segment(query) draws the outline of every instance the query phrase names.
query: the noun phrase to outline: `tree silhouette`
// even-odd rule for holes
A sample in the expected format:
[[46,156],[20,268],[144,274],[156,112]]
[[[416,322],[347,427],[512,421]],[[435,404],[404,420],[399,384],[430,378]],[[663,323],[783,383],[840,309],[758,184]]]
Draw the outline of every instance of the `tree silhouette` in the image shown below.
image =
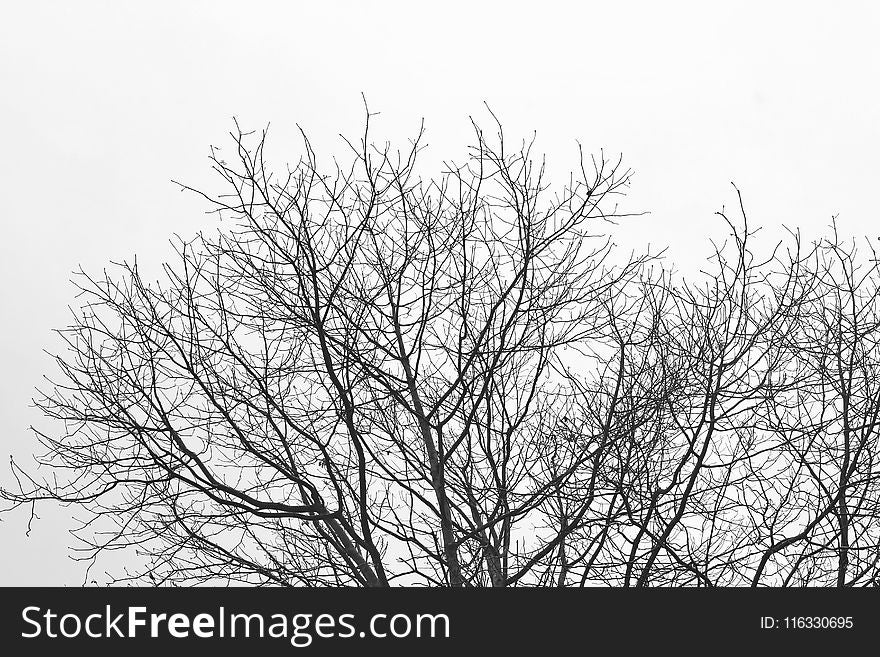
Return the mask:
[[265,162],[266,133],[232,132],[236,161],[210,158],[225,188],[220,194],[197,191],[228,226],[213,234],[178,242],[160,280],[146,281],[135,263],[121,263],[99,278],[80,272],[76,282],[84,303],[63,332],[68,350],[55,358],[61,373],[36,404],[64,430],[38,434],[51,477],[42,479],[13,463],[18,489],[2,491],[12,507],[53,500],[82,507],[89,515],[77,532],[92,559],[107,549],[130,548],[147,558],[144,569],[114,576],[163,584],[234,582],[285,585],[586,586],[852,585],[877,583],[879,551],[876,425],[880,411],[877,259],[837,236],[805,246],[796,231],[760,258],[741,200],[735,218],[721,213],[730,234],[700,276],[683,280],[658,256],[620,256],[609,235],[621,213],[615,202],[631,177],[619,160],[583,156],[565,185],[552,186],[529,140],[512,149],[495,117],[490,138],[474,123],[474,142],[462,164],[447,163],[440,175],[425,180],[418,170],[423,130],[401,151],[371,142],[369,112],[362,136],[344,142],[350,158],[324,169],[304,133],[302,159],[279,174]]

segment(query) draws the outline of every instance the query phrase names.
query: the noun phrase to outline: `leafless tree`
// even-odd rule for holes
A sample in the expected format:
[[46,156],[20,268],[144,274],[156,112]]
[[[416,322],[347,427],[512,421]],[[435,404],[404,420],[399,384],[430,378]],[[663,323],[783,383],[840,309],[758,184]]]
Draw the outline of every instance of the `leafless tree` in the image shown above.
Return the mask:
[[870,242],[865,242],[867,258],[862,257],[856,242],[841,239],[835,222],[830,237],[817,243],[811,256],[810,293],[780,348],[787,363],[786,372],[792,383],[767,411],[767,427],[771,430],[773,446],[787,457],[786,486],[775,505],[775,512],[762,516],[760,528],[761,557],[752,579],[755,585],[769,578],[779,583],[801,585],[812,583],[842,586],[877,583],[880,548],[878,537],[878,460],[877,422],[880,411],[880,342],[880,314],[877,253]]
[[546,507],[591,458],[589,444],[558,442],[566,430],[552,409],[567,393],[553,366],[556,352],[563,345],[589,341],[607,319],[600,306],[637,271],[637,259],[615,267],[606,262],[613,245],[601,232],[618,213],[613,201],[630,179],[620,163],[580,156],[580,168],[562,188],[551,189],[529,141],[510,151],[499,123],[491,140],[474,124],[475,143],[462,165],[450,164],[438,179],[424,180],[415,173],[422,133],[402,152],[370,143],[370,115],[360,141],[346,141],[351,161],[324,173],[306,136],[302,160],[279,177],[265,163],[265,136],[235,132],[236,162],[229,165],[215,150],[212,162],[227,191],[205,197],[235,228],[177,245],[177,262],[166,266],[162,282],[146,282],[135,264],[123,263],[100,279],[82,273],[78,285],[86,303],[64,335],[69,351],[56,359],[63,377],[37,404],[68,428],[58,437],[40,432],[53,478],[40,482],[16,467],[21,489],[5,496],[18,504],[50,499],[79,504],[92,514],[80,533],[94,552],[133,545],[149,558],[147,569],[154,581],[174,583],[226,580],[255,583],[386,586],[395,582],[459,586],[495,585],[534,580],[544,551],[555,549],[557,536],[534,534]]
[[735,213],[718,213],[729,237],[713,247],[708,268],[696,276],[683,276],[655,255],[621,257],[610,236],[630,174],[618,161],[580,155],[578,168],[562,186],[552,186],[531,140],[512,149],[495,117],[490,137],[474,122],[474,142],[462,163],[447,163],[438,177],[421,176],[422,129],[403,151],[372,143],[370,113],[361,137],[344,141],[348,160],[324,167],[304,133],[301,160],[280,174],[266,162],[266,133],[233,132],[234,162],[211,152],[222,193],[197,192],[225,222],[218,232],[175,243],[175,257],[157,281],[146,280],[136,263],[120,263],[99,278],[80,272],[77,283],[83,302],[63,336],[68,350],[55,358],[61,373],[36,404],[64,430],[38,433],[49,478],[12,463],[18,487],[2,492],[13,507],[55,501],[77,506],[89,514],[76,532],[90,561],[107,549],[131,548],[146,562],[113,578],[171,584],[232,582],[300,586],[705,586],[874,585],[880,575],[880,524],[877,429],[880,412],[880,280],[875,250],[840,238],[835,223],[829,238],[807,243],[796,230],[769,245],[750,224],[738,192]]

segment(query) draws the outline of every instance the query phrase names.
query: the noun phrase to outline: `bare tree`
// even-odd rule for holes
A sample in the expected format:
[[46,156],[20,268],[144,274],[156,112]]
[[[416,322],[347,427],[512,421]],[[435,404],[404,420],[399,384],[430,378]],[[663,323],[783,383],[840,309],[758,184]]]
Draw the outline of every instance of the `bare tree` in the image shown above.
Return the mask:
[[618,162],[583,158],[566,186],[551,190],[529,142],[509,151],[500,125],[490,141],[475,123],[475,143],[462,165],[449,164],[439,179],[423,180],[415,174],[422,133],[402,152],[370,143],[370,115],[360,141],[347,141],[351,161],[324,173],[305,134],[303,158],[280,177],[265,164],[265,136],[234,132],[237,160],[230,165],[214,151],[213,167],[227,185],[224,194],[204,196],[235,228],[177,245],[177,262],[165,266],[163,281],[146,282],[135,264],[123,263],[100,279],[82,273],[77,283],[86,303],[64,335],[70,350],[56,359],[63,377],[37,404],[68,428],[59,436],[40,433],[53,478],[41,482],[15,467],[21,488],[5,496],[19,504],[49,499],[78,504],[92,513],[79,535],[97,552],[132,545],[149,558],[147,570],[154,581],[175,583],[225,580],[274,584],[386,586],[396,582],[459,586],[501,585],[540,578],[535,569],[566,528],[534,534],[546,507],[591,457],[589,444],[557,444],[561,425],[552,408],[567,392],[552,368],[558,347],[590,340],[607,318],[600,306],[637,271],[637,260],[616,267],[606,263],[612,246],[602,227],[618,213],[613,203],[630,177]]
[[647,278],[616,301],[613,341],[617,351],[594,385],[580,397],[581,413],[611,447],[604,480],[607,503],[593,519],[596,529],[581,539],[585,568],[580,581],[626,586],[730,585],[739,583],[752,546],[742,528],[751,519],[749,501],[753,479],[766,479],[751,466],[767,444],[756,423],[768,398],[774,394],[773,377],[785,361],[779,346],[806,295],[803,257],[798,239],[788,251],[778,246],[764,259],[758,258],[751,247],[754,235],[741,204],[737,221],[720,212],[730,232],[728,240],[714,249],[710,267],[697,281],[677,280],[667,269]]
[[752,581],[756,584],[766,577],[797,585],[812,583],[842,586],[876,582],[880,545],[878,538],[878,461],[877,421],[880,410],[880,371],[878,259],[872,244],[866,243],[869,259],[861,258],[855,241],[843,241],[834,222],[830,237],[817,243],[811,256],[809,295],[781,346],[791,384],[767,411],[774,444],[788,457],[788,484],[774,514],[764,517],[759,545],[765,546]]
[[76,282],[84,302],[62,335],[69,348],[55,359],[61,373],[36,404],[64,430],[38,433],[49,478],[12,464],[18,487],[1,495],[15,507],[53,500],[83,508],[88,515],[77,532],[90,561],[107,549],[130,548],[145,559],[144,567],[112,576],[164,584],[233,582],[309,586],[711,586],[874,585],[880,575],[878,424],[880,413],[880,279],[876,252],[840,238],[834,223],[829,238],[806,244],[795,230],[773,245],[761,244],[738,195],[735,214],[719,213],[729,237],[713,247],[707,271],[685,278],[655,255],[619,257],[610,234],[630,173],[617,161],[583,156],[564,186],[552,186],[530,140],[512,149],[495,117],[490,138],[474,123],[474,143],[461,163],[448,162],[439,176],[423,178],[419,168],[423,129],[402,151],[372,143],[369,112],[360,138],[343,141],[348,159],[324,168],[304,133],[301,160],[279,173],[266,162],[266,133],[233,132],[234,162],[212,150],[212,163],[225,188],[217,194],[181,187],[201,195],[228,227],[175,245],[175,257],[157,281],[147,281],[135,263],[121,263],[99,278],[80,272]]

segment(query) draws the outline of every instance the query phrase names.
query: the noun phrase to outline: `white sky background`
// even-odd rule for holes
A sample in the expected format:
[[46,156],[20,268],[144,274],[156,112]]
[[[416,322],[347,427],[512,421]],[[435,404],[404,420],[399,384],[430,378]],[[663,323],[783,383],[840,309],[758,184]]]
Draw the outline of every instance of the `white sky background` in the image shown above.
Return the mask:
[[[772,233],[785,224],[814,237],[836,213],[845,233],[880,235],[876,200],[880,166],[880,4],[835,2],[675,3],[667,2],[505,3],[278,2],[6,2],[0,10],[0,313],[0,482],[8,484],[7,453],[24,460],[36,447],[27,426],[46,426],[29,402],[51,362],[41,350],[54,346],[51,329],[65,326],[73,299],[68,275],[80,265],[95,273],[109,261],[133,257],[156,264],[168,254],[167,239],[175,232],[185,237],[215,224],[196,197],[179,193],[170,179],[217,191],[207,158],[209,144],[228,145],[233,115],[248,129],[272,123],[270,146],[277,164],[297,159],[296,123],[307,129],[320,155],[338,148],[337,132],[360,134],[363,91],[377,117],[377,136],[403,142],[425,117],[431,158],[462,158],[471,133],[468,115],[485,118],[482,101],[489,101],[512,138],[538,131],[537,149],[548,153],[551,170],[564,175],[579,138],[587,150],[619,154],[636,171],[626,208],[651,212],[623,226],[619,241],[631,246],[670,245],[670,258],[686,266],[709,254],[707,237],[724,232],[713,212],[736,203],[730,180],[742,190],[751,221]],[[68,559],[70,510],[44,507],[26,538],[27,511],[0,517],[0,584],[80,584],[84,568]]]

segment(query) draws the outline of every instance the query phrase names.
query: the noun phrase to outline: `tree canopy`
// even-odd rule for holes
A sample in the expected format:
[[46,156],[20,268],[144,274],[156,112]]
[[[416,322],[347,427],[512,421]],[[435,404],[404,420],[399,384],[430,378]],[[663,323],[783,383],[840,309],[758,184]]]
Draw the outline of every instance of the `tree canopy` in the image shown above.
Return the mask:
[[718,213],[730,237],[712,246],[704,273],[684,278],[657,254],[627,255],[613,244],[614,223],[626,217],[616,204],[631,176],[620,160],[582,154],[570,178],[555,186],[529,140],[512,149],[498,121],[487,135],[475,122],[473,143],[460,164],[449,163],[433,178],[419,174],[422,132],[400,150],[371,142],[369,113],[362,136],[345,142],[349,159],[323,166],[304,133],[301,159],[279,172],[265,162],[266,133],[233,132],[234,162],[211,154],[222,192],[195,191],[226,221],[218,231],[179,241],[159,280],[145,280],[134,261],[75,279],[83,302],[66,330],[54,382],[36,401],[60,430],[38,433],[48,478],[13,463],[18,488],[1,494],[13,507],[60,500],[89,514],[77,532],[92,559],[106,549],[126,547],[146,559],[144,569],[115,577],[174,584],[229,582],[303,586],[587,586],[874,585],[880,573],[877,428],[880,409],[878,262],[872,242],[842,239],[834,223],[828,237],[806,243],[796,230],[760,249],[738,193],[735,213]]

